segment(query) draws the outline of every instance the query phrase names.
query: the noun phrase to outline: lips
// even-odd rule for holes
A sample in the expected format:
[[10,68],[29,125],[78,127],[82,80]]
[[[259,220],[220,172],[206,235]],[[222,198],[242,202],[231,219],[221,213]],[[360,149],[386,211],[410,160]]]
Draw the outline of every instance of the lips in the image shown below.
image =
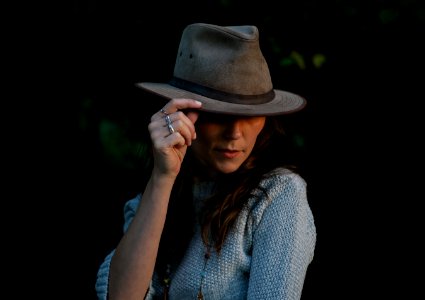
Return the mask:
[[222,156],[229,159],[234,158],[238,156],[243,152],[238,150],[224,149],[217,149],[217,152]]

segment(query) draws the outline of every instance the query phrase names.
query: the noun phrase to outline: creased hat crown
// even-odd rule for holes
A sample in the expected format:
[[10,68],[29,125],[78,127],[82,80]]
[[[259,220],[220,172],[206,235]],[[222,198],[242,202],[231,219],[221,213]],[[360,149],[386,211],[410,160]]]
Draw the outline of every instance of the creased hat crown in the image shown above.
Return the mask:
[[184,30],[180,44],[174,70],[174,76],[181,79],[223,92],[242,95],[260,95],[270,92],[273,88],[267,63],[262,54],[259,45],[259,36],[258,29],[254,26],[245,26],[223,27],[206,24],[201,25],[195,24],[189,26]]

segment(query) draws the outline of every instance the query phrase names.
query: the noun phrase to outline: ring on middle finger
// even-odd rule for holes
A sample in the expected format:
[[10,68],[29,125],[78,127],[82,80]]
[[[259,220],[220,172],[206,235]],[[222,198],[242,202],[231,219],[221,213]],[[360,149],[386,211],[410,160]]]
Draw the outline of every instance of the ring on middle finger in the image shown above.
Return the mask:
[[170,135],[174,133],[175,131],[175,130],[171,123],[167,124],[167,125]]
[[171,116],[167,115],[165,117],[166,124],[167,126],[171,125],[172,122],[170,117]]

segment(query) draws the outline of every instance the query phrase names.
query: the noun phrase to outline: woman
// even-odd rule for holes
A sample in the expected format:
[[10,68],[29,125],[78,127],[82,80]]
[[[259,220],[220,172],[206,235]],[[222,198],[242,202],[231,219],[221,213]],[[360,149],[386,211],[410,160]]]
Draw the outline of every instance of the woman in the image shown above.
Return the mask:
[[148,127],[152,144],[153,164],[150,178],[142,193],[125,204],[124,235],[116,249],[109,254],[99,269],[96,287],[99,299],[209,299],[300,299],[307,268],[313,258],[316,236],[313,217],[307,201],[305,181],[286,165],[284,134],[277,116],[298,111],[304,107],[305,101],[302,97],[285,91],[273,89],[267,64],[260,50],[256,26],[233,26],[227,27],[197,23],[186,26],[182,36],[172,79],[169,83],[140,83],[143,89],[170,99],[163,108],[154,114]]

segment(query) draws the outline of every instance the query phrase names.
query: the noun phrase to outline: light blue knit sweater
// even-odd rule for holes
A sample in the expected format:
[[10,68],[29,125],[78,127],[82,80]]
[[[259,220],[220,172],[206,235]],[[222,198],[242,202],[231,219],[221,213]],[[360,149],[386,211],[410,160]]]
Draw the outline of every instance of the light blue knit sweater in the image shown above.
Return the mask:
[[[278,169],[273,176],[260,183],[267,191],[268,198],[259,192],[261,199],[250,199],[241,212],[219,255],[213,252],[207,263],[202,289],[205,300],[240,300],[244,299],[255,300],[296,300],[301,298],[302,289],[308,266],[313,258],[316,239],[316,230],[312,213],[307,200],[306,183],[300,176],[285,169]],[[169,300],[195,300],[199,289],[204,262],[205,247],[200,236],[200,228],[198,228],[180,265],[171,275],[171,282]],[[105,258],[99,269],[95,288],[99,299],[107,300],[109,270],[110,262],[115,250]],[[140,195],[126,203],[124,210],[125,223],[123,231],[126,231],[134,215],[141,197]],[[161,299],[163,289],[158,276],[154,274],[147,297],[148,300]],[[211,194],[213,187],[212,183],[204,183],[196,186],[194,190],[195,201],[201,201]]]

